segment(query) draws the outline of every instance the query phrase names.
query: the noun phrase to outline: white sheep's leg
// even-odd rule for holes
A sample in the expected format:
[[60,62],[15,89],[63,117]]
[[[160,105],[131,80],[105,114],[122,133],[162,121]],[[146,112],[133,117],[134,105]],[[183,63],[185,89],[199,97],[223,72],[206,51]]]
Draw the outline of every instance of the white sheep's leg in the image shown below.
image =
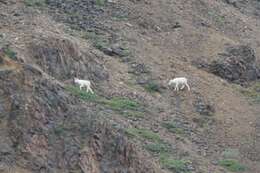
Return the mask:
[[175,92],[177,89],[177,84],[176,82],[174,89]]
[[93,90],[90,88],[92,87],[88,87],[88,90],[93,94],[94,94]]
[[183,83],[180,89],[183,90],[185,86]]
[[179,83],[176,83],[176,91],[179,91]]
[[186,84],[185,82],[185,84],[187,87],[190,92],[190,87],[187,82]]
[[83,85],[80,84],[80,91],[82,89]]

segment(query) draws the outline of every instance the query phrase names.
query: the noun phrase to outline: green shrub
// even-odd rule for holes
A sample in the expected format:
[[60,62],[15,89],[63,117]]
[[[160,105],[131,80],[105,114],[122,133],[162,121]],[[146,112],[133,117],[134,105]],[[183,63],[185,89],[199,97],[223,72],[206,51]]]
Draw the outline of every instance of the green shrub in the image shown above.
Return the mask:
[[63,124],[59,124],[61,125],[57,125],[53,130],[54,130],[54,134],[58,136],[63,136],[61,135],[65,134],[66,129],[65,128]]
[[158,153],[156,154],[167,152],[170,150],[168,145],[165,143],[161,142],[159,143],[155,143],[147,144],[145,147],[145,149],[153,153]]
[[3,50],[5,54],[6,55],[10,58],[14,60],[16,60],[17,56],[17,53],[13,51],[10,47],[7,47],[3,49]]
[[260,103],[260,82],[258,82],[256,83],[250,87],[249,88],[241,89],[242,94],[243,94],[250,100],[254,103]]
[[181,160],[172,159],[169,155],[165,154],[162,154],[160,157],[160,162],[163,168],[169,169],[170,170],[175,173],[187,173],[189,172],[188,167],[188,166],[190,163],[191,162],[183,159]]
[[236,158],[240,157],[239,156],[239,150],[237,149],[226,149],[222,154],[223,157],[227,159]]
[[167,130],[173,133],[179,134],[183,134],[184,132],[184,130],[178,127],[177,126],[175,122],[166,122],[162,123],[162,126],[167,129],[169,129]]
[[113,98],[109,100],[103,100],[103,103],[107,106],[114,110],[122,111],[123,110],[139,110],[137,109],[141,106],[140,105],[138,102],[131,100],[127,98],[124,98],[116,97],[114,98]]
[[131,119],[143,119],[144,117],[144,113],[143,112],[135,111],[123,111],[122,114],[124,117]]
[[234,172],[242,172],[246,170],[246,167],[245,166],[240,164],[237,160],[229,159],[223,159],[225,160],[220,160],[219,163],[219,165],[224,167],[228,170]]
[[131,137],[134,137],[146,139],[150,141],[156,142],[161,141],[160,136],[157,134],[147,129],[146,129],[130,128],[128,129],[126,129],[126,134]]
[[153,82],[149,82],[149,83],[144,86],[144,87],[147,91],[151,93],[154,92],[160,92],[160,90],[158,89],[160,89],[159,85]]
[[109,41],[103,38],[95,38],[97,39],[91,41],[93,41],[94,48],[95,47],[100,50],[104,50],[104,49],[109,47]]
[[104,6],[105,4],[105,0],[96,0],[95,3],[96,5],[100,6]]
[[24,1],[25,5],[30,6],[44,6],[46,4],[46,0],[26,0]]

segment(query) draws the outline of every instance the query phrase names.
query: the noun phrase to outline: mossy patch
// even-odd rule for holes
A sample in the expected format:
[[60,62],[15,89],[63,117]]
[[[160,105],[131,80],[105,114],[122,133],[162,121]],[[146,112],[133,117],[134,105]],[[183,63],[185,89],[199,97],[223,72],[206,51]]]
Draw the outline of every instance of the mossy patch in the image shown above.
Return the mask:
[[46,5],[46,0],[26,0],[24,1],[25,5],[33,7],[41,7],[45,5]]
[[4,48],[3,49],[4,54],[8,56],[10,59],[15,60],[17,59],[17,53],[12,49],[8,46]]
[[161,124],[162,126],[163,127],[167,129],[169,131],[173,133],[180,134],[184,134],[184,130],[182,128],[178,127],[176,123],[173,121],[171,122],[165,122]]
[[188,167],[190,163],[190,161],[183,159],[180,160],[171,158],[168,154],[164,154],[160,155],[160,162],[163,168],[168,169],[173,172],[176,173],[189,173],[189,171]]
[[156,92],[160,92],[160,86],[156,83],[151,81],[149,82],[145,85],[144,84],[144,88],[147,89],[145,90],[151,93]]
[[69,86],[65,88],[67,89],[66,90],[70,92],[72,94],[76,96],[85,101],[97,102],[99,98],[98,97],[96,94],[93,94],[89,92],[87,92],[84,90],[80,90],[79,87]]
[[219,163],[219,165],[224,167],[228,170],[234,172],[242,172],[246,170],[246,167],[245,166],[240,164],[237,160],[229,159],[223,159],[225,160],[220,160]]
[[157,143],[152,143],[145,145],[145,146],[144,148],[149,151],[153,153],[159,154],[162,153],[169,152],[170,150],[170,149],[169,145],[164,142],[161,142]]
[[258,82],[256,83],[250,87],[241,89],[240,91],[251,101],[254,103],[255,103],[259,104],[260,102],[260,82]]
[[153,142],[157,142],[161,141],[161,139],[159,135],[155,133],[150,130],[146,129],[132,128],[128,128],[130,129],[126,129],[126,131],[125,131],[128,136],[133,137],[145,139]]

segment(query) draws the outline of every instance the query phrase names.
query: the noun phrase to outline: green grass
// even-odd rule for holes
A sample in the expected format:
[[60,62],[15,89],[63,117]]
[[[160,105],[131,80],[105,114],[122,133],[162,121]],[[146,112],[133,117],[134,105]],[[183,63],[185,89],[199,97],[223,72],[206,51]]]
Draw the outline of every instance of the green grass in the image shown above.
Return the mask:
[[122,116],[123,116],[129,119],[143,119],[144,117],[144,112],[136,111],[124,111],[122,112]]
[[120,111],[123,110],[138,110],[140,108],[140,104],[138,102],[131,100],[127,98],[124,98],[116,97],[114,98],[113,98],[109,100],[108,99],[104,100],[103,99],[103,104],[114,110]]
[[10,58],[14,60],[17,58],[17,53],[13,51],[10,47],[7,47],[3,49],[3,50],[5,54],[6,55]]
[[26,0],[24,1],[25,5],[29,6],[33,6],[31,7],[36,6],[40,7],[45,5],[46,4],[46,0]]
[[80,90],[79,87],[71,86],[67,86],[65,89],[72,94],[78,97],[82,100],[84,101],[95,102],[100,104],[108,108],[119,112],[129,117],[143,117],[143,109],[141,104],[133,100],[131,100],[128,98],[119,97],[115,97],[110,99],[93,94],[84,90]]
[[102,50],[109,47],[109,41],[103,38],[98,38],[94,40],[93,39],[93,43],[94,47],[95,47],[100,50]]
[[168,152],[170,151],[169,145],[163,142],[158,142],[160,143],[152,143],[145,145],[145,146],[144,148],[149,151],[153,153],[157,153],[156,154]]
[[240,157],[239,156],[239,150],[237,149],[226,149],[222,154],[223,157],[227,159],[236,158]]
[[177,126],[175,122],[165,122],[161,124],[162,126],[163,127],[167,129],[169,131],[173,133],[179,134],[183,134],[184,132],[184,130],[178,127]]
[[242,172],[246,170],[246,167],[245,166],[240,164],[237,160],[229,159],[223,159],[225,160],[220,160],[219,163],[220,166],[224,167],[228,170],[232,172]]
[[66,128],[65,130],[64,125],[59,125],[55,127],[54,130],[54,134],[58,136],[60,136],[64,134],[65,134]]
[[260,102],[260,82],[258,82],[256,83],[250,87],[248,88],[244,88],[240,90],[242,93],[244,95],[251,101],[254,103],[255,103],[259,104]]
[[80,90],[79,87],[69,86],[68,87],[64,88],[72,94],[76,96],[85,101],[90,101],[94,102],[98,101],[98,96],[95,94],[89,93],[91,92],[87,92],[84,90]]
[[98,6],[104,6],[106,1],[104,0],[95,0],[95,4]]
[[133,137],[145,139],[153,142],[160,142],[161,140],[159,135],[147,129],[131,128],[127,129],[125,130],[127,131],[125,131],[128,136]]
[[109,47],[110,43],[109,44],[109,40],[108,40],[101,35],[96,33],[97,32],[92,31],[89,31],[85,32],[83,35],[82,33],[82,38],[91,40],[91,41],[93,44],[93,46],[100,50],[104,50],[102,49]]
[[162,154],[159,159],[161,164],[163,168],[169,169],[171,171],[175,173],[189,173],[188,166],[190,163],[190,161],[182,159],[180,160],[175,159],[171,158],[168,154]]
[[149,82],[149,83],[144,86],[144,87],[146,90],[147,91],[151,93],[156,92],[160,92],[159,87],[160,89],[159,85],[153,82]]

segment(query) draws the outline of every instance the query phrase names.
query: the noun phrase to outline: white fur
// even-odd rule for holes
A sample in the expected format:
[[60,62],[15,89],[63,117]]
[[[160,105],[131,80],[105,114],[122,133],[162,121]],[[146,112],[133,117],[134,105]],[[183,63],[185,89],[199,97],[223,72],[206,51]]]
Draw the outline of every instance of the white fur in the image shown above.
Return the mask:
[[91,82],[88,80],[81,80],[77,78],[74,78],[74,83],[79,84],[80,85],[80,89],[81,91],[82,87],[86,87],[86,91],[89,92],[89,91],[93,94],[94,94],[93,90],[91,88]]
[[190,87],[187,82],[187,78],[183,77],[177,77],[179,78],[175,78],[169,81],[168,85],[171,86],[173,84],[175,84],[175,88],[174,89],[175,91],[179,91],[179,85],[181,85],[181,89],[180,87],[181,90],[184,89],[185,85],[187,87],[190,92]]

